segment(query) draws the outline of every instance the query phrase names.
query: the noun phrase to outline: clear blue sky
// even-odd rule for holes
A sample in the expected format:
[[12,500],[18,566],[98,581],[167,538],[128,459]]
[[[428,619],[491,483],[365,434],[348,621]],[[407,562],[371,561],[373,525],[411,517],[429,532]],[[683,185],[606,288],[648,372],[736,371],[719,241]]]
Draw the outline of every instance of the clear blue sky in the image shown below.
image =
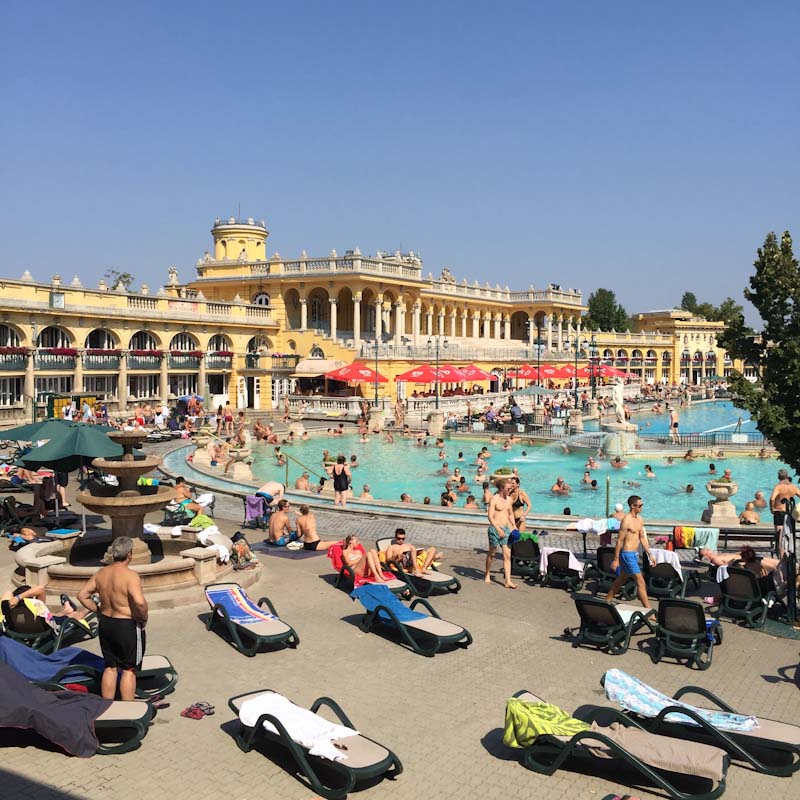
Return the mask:
[[702,2],[361,2],[12,3],[5,6],[0,30],[1,276],[18,277],[27,267],[39,281],[57,272],[94,284],[108,267],[126,270],[152,286],[165,281],[167,266],[177,265],[184,280],[209,244],[214,217],[240,213],[265,219],[271,234],[268,250],[286,257],[352,248],[418,251],[434,275],[447,266],[460,278],[520,288],[554,282],[584,290],[610,287],[630,312],[672,306],[688,288],[704,301],[740,296],[766,232],[794,229],[800,251],[800,113],[798,109],[800,2]]

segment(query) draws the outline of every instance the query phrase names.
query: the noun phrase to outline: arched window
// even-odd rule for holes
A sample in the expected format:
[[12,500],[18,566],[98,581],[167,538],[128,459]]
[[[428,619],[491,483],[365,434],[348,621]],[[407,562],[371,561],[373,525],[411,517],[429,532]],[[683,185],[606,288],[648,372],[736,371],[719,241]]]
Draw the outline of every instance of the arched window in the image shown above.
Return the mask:
[[258,292],[253,296],[252,300],[252,304],[266,307],[270,306],[270,295],[265,292]]
[[179,333],[173,337],[170,343],[170,350],[187,352],[197,350],[197,343],[193,336],[187,333]]
[[66,332],[59,328],[54,326],[48,326],[38,336],[36,342],[37,347],[46,348],[70,348],[72,343],[69,336]]
[[210,339],[208,345],[208,351],[213,353],[224,352],[228,352],[232,351],[232,347],[227,337],[222,334],[217,334]]
[[314,345],[311,350],[309,354],[309,358],[316,359],[324,359],[325,357],[324,351],[318,346]]
[[14,329],[6,325],[0,325],[0,346],[5,347],[20,347],[20,340],[19,336]]
[[139,331],[132,336],[130,341],[129,348],[131,350],[155,350],[159,349],[155,338],[148,331]]
[[113,336],[110,332],[103,329],[95,329],[89,333],[85,340],[85,349],[110,350],[116,349],[116,343]]

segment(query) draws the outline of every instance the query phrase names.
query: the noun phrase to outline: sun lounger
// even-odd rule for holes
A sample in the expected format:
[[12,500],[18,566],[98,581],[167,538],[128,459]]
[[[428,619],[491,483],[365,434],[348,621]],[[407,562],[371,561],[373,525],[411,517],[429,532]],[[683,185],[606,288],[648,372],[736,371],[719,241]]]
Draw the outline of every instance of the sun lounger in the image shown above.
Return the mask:
[[[391,630],[399,635],[402,641],[420,655],[432,657],[444,646],[457,646],[465,649],[473,642],[470,633],[462,626],[443,620],[426,600],[418,598],[407,607],[384,585],[371,584],[362,586],[352,592],[351,597],[360,601],[367,611],[358,626],[365,632],[370,632],[380,627]],[[421,604],[428,610],[429,615],[413,610]]]
[[[596,708],[582,720],[591,725],[590,729],[570,736],[543,734],[522,750],[522,762],[525,767],[544,775],[553,775],[570,758],[591,763],[596,770],[607,765],[606,773],[612,778],[619,779],[619,762],[637,771],[649,782],[663,790],[674,800],[712,800],[722,795],[725,789],[729,759],[725,752],[713,746],[685,743],[645,731],[636,721],[610,708]],[[706,783],[707,791],[688,792],[678,788],[674,783],[688,780]],[[513,695],[517,699],[532,703],[545,702],[529,692],[523,691]],[[596,715],[602,718],[611,717],[616,724],[601,726],[595,720]]]
[[644,625],[651,633],[656,630],[651,622],[655,617],[655,610],[634,606],[618,605],[586,595],[574,595],[573,598],[580,617],[580,627],[575,647],[586,643],[595,645],[601,648],[606,648],[614,655],[625,653],[629,646],[632,634]]
[[677,658],[687,658],[689,666],[693,663],[701,670],[707,670],[711,665],[715,641],[721,643],[722,635],[718,621],[706,617],[703,607],[698,603],[682,599],[662,599],[659,604],[656,631],[657,643],[653,659],[657,663],[666,655],[671,655]]
[[[602,546],[597,549],[595,561],[588,562],[584,571],[585,580],[594,580],[594,586],[591,594],[596,595],[600,592],[607,593],[617,576],[616,571],[610,568],[614,558],[616,547]],[[637,591],[635,582],[631,576],[622,586],[619,592],[623,599],[630,600],[636,596]]]
[[[407,571],[399,561],[394,560],[385,563],[398,579],[404,580],[414,595],[421,597],[428,597],[434,593],[457,593],[461,588],[461,584],[457,577],[441,572],[432,564],[423,576],[417,576]],[[384,552],[391,542],[389,537],[376,540],[376,549],[380,552]]]
[[745,621],[746,625],[755,628],[763,627],[767,617],[770,601],[774,602],[777,597],[774,592],[762,593],[762,589],[757,578],[753,572],[747,569],[730,566],[727,569],[728,577],[721,582],[721,599],[719,607],[719,615]]
[[546,567],[542,569],[544,573],[543,584],[569,591],[577,591],[582,587],[583,581],[581,572],[574,567],[574,561],[569,557],[573,555],[569,551],[550,548],[542,548],[542,560],[546,562]]
[[[222,624],[230,639],[231,644],[240,652],[249,657],[255,656],[261,646],[281,644],[294,649],[299,643],[299,637],[293,628],[279,618],[275,609],[268,597],[262,597],[256,604],[251,600],[242,587],[235,583],[219,583],[205,586],[206,599],[211,607],[211,613],[206,624],[207,630],[211,630],[214,624]],[[270,613],[263,611],[261,606],[266,604]]]
[[[275,695],[271,690],[261,690],[233,697],[229,701],[229,707],[240,719],[240,727],[236,737],[237,744],[242,751],[248,752],[262,742],[269,746],[279,746],[286,749],[300,771],[309,783],[312,791],[328,800],[338,800],[345,797],[358,783],[384,776],[393,779],[402,773],[403,769],[401,762],[391,750],[359,733],[331,739],[334,748],[340,752],[344,759],[335,761],[310,754],[311,748],[292,736],[279,715],[268,713],[259,713],[253,724],[245,724],[242,720],[242,710],[248,700],[258,702],[266,695]],[[343,726],[355,731],[354,725],[334,700],[321,696],[311,706],[309,711],[324,721],[318,710],[327,705]],[[340,784],[332,786],[326,776],[332,773],[339,779]],[[271,706],[276,698],[266,697]],[[292,710],[300,710],[299,706],[290,705]],[[288,726],[295,732],[296,728],[287,722]],[[257,714],[257,706],[251,706]]]
[[512,575],[517,575],[524,578],[530,578],[536,582],[541,578],[540,565],[541,554],[539,544],[530,538],[516,540],[511,547],[511,571]]
[[85,625],[70,618],[63,619],[56,630],[42,617],[38,617],[22,602],[12,608],[7,600],[0,605],[0,610],[6,635],[15,640],[44,654],[56,651],[69,640],[88,638],[94,638],[97,634],[95,625],[96,615],[91,613],[84,617]]
[[[165,695],[174,691],[178,681],[178,673],[174,666],[166,656],[156,654],[144,656],[140,667],[136,674],[136,686],[135,695],[137,699],[147,699],[155,695]],[[58,670],[49,682],[55,684],[75,683],[84,684],[94,693],[99,693],[102,670],[86,665],[80,666],[72,665]]]
[[[342,554],[342,543],[337,543],[328,548],[327,555],[338,574],[334,584],[338,588],[349,593],[360,585],[371,582],[372,579],[365,580],[357,576],[351,568],[343,563]],[[409,595],[411,591],[405,581],[393,576],[390,572],[385,572],[386,586],[394,593],[400,595]],[[363,546],[359,544],[357,548],[364,552]]]
[[[664,705],[658,712],[648,711],[646,707],[636,704],[632,695],[609,698],[620,703],[626,714],[646,729],[654,733],[716,746],[724,750],[736,761],[748,764],[756,771],[773,776],[789,776],[800,769],[800,729],[797,725],[759,717],[752,717],[755,724],[750,730],[732,730],[722,726],[713,716],[742,715],[710,691],[694,686],[680,688],[671,698],[663,694]],[[689,695],[696,695],[708,701],[711,707],[687,708],[683,699]],[[660,695],[645,684],[644,688]],[[605,674],[600,684],[606,685]],[[679,719],[675,712],[681,713]]]
[[642,572],[647,589],[648,596],[656,598],[683,598],[685,594],[688,575],[680,575],[672,564],[664,562],[651,566],[647,558],[642,558]]
[[147,732],[153,713],[151,704],[140,701],[120,702],[105,700],[95,695],[62,690],[48,691],[28,682],[24,676],[9,666],[0,663],[0,727],[31,730],[57,745],[69,754],[87,757],[95,753],[102,754],[124,753],[136,748]]

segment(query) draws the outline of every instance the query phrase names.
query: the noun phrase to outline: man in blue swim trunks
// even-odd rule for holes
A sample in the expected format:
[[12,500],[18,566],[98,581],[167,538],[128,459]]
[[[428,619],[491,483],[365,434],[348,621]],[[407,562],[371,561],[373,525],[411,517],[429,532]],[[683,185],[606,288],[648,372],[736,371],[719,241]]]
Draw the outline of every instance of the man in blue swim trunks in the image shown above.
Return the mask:
[[518,588],[511,580],[511,545],[509,538],[512,531],[516,529],[511,501],[508,497],[512,487],[512,481],[508,479],[501,482],[498,486],[498,492],[491,497],[488,508],[488,549],[486,558],[485,583],[491,583],[490,570],[497,548],[501,549],[503,558],[504,584],[506,588],[513,589]]
[[614,559],[610,567],[616,570],[617,577],[612,584],[606,597],[607,602],[611,602],[631,575],[636,583],[637,595],[644,608],[650,608],[645,584],[638,561],[638,552],[640,544],[645,557],[649,559],[651,565],[655,567],[655,562],[651,554],[646,532],[641,515],[643,504],[642,500],[638,495],[633,495],[628,498],[629,511],[621,521],[615,551]]

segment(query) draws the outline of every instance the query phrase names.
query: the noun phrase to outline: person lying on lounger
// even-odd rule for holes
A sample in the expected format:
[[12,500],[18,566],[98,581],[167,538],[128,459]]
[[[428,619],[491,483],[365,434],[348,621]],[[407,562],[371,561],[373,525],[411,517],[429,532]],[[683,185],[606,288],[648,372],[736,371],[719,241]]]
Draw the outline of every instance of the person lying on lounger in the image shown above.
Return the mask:
[[358,547],[359,541],[357,536],[352,534],[345,537],[343,545],[342,556],[343,563],[352,569],[357,576],[364,578],[372,577],[378,583],[386,583],[383,574],[383,569],[380,563],[377,552],[373,550],[362,552]]
[[[405,572],[412,572],[415,576],[420,577],[427,571],[435,559],[441,559],[442,555],[433,547],[426,550],[417,550],[412,544],[407,541],[405,529],[397,528],[390,544],[386,549],[385,554],[386,561],[399,561]],[[420,556],[422,556],[422,562],[420,565]]]
[[23,585],[14,590],[5,592],[0,595],[0,602],[8,601],[11,609],[23,602],[36,617],[41,617],[57,632],[60,625],[67,617],[87,625],[83,620],[89,612],[84,609],[78,610],[77,606],[63,593],[60,597],[62,608],[58,615],[53,615],[46,604],[46,587],[42,585],[32,587]]

